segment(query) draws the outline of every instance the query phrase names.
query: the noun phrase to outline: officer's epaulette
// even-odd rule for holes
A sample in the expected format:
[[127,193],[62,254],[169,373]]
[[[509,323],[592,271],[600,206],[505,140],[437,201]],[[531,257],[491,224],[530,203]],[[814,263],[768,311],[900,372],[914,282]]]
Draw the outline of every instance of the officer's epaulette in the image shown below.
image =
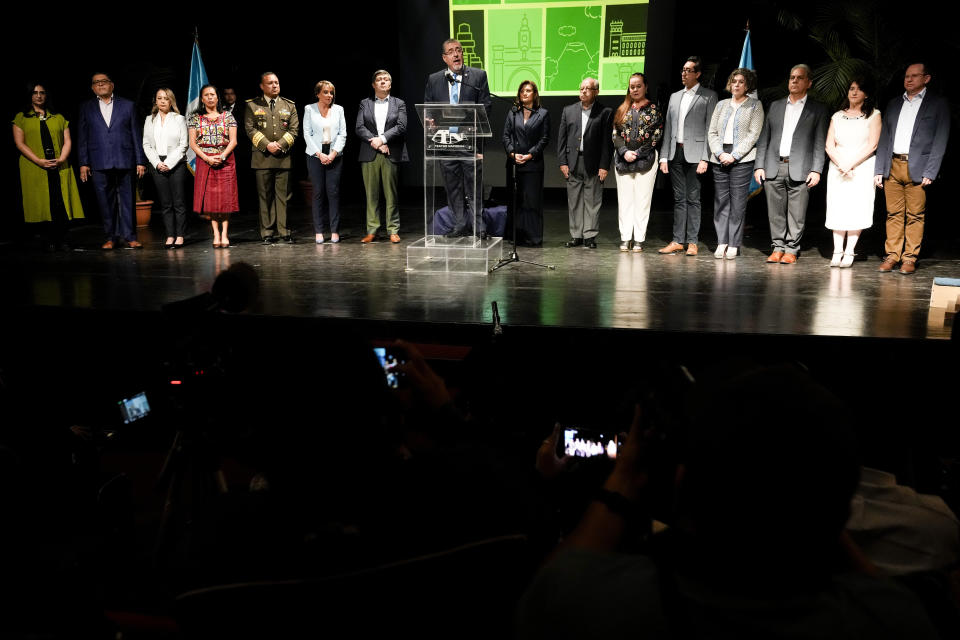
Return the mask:
[[295,101],[291,99],[286,98],[282,96],[279,96],[280,98],[286,101],[292,103],[290,104],[295,104]]
[[250,103],[248,102],[252,102],[257,99],[255,98],[251,98],[249,99],[248,99],[244,102]]

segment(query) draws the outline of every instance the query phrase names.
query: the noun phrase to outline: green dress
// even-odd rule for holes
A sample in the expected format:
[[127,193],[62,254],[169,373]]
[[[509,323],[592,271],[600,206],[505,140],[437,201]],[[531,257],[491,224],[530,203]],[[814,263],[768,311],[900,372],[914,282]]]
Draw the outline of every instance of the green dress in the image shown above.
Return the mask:
[[[19,164],[23,200],[24,220],[29,223],[52,221],[49,196],[48,175],[54,174],[39,167],[21,154]],[[59,170],[60,186],[68,219],[76,219],[84,217],[75,174],[67,161]],[[44,157],[43,147],[41,139],[41,121],[37,116],[28,117],[21,112],[14,117],[13,124],[23,131],[26,145],[40,158]],[[64,132],[70,124],[61,114],[55,114],[48,117],[45,121],[51,136],[55,154],[59,157],[64,140]]]

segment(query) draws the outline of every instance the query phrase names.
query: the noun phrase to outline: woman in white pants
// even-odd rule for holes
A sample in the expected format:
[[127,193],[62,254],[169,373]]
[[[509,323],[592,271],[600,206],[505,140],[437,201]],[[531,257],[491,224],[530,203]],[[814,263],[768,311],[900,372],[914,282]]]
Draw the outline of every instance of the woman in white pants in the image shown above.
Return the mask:
[[621,245],[619,251],[641,252],[645,237],[654,186],[656,178],[657,149],[663,134],[663,119],[660,109],[646,97],[647,84],[643,73],[635,73],[630,77],[628,90],[624,100],[615,113],[613,139],[616,152],[615,159]]

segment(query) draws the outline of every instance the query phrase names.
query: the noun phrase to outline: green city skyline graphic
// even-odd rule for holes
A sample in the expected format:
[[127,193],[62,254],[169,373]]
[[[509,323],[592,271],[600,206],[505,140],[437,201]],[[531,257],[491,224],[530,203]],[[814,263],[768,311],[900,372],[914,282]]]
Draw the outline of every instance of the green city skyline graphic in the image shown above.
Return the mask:
[[602,94],[618,94],[625,90],[630,74],[644,69],[648,4],[618,0],[603,2],[559,0],[450,0],[450,33],[463,45],[465,64],[487,71],[491,91],[503,95],[514,94],[523,80],[536,81],[542,95],[576,95],[582,80],[587,77],[599,78]]

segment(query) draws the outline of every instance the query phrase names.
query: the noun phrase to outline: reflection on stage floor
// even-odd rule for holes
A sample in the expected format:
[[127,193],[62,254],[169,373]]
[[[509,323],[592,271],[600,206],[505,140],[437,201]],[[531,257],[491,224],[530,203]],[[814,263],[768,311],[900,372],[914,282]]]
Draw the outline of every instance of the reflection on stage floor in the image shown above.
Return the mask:
[[[544,248],[519,248],[521,258],[557,266],[556,271],[515,263],[486,276],[405,272],[406,245],[418,239],[418,225],[404,226],[402,244],[384,241],[362,246],[359,224],[338,244],[315,245],[309,225],[300,225],[297,244],[261,245],[252,215],[241,216],[231,226],[232,248],[215,250],[210,244],[208,227],[194,224],[184,249],[164,250],[161,226],[139,230],[146,249],[99,251],[99,229],[93,223],[71,231],[72,252],[44,253],[20,244],[0,248],[3,298],[7,304],[122,309],[151,309],[207,291],[219,271],[242,260],[254,266],[261,278],[261,298],[256,312],[269,315],[464,324],[491,323],[491,302],[496,300],[504,325],[606,328],[687,332],[934,338],[949,338],[950,326],[928,326],[928,305],[933,277],[960,275],[960,261],[956,257],[924,259],[915,275],[878,274],[879,255],[863,255],[851,269],[829,268],[829,258],[813,247],[805,250],[796,265],[766,265],[762,243],[750,241],[735,260],[715,260],[710,240],[703,242],[699,256],[659,255],[656,250],[669,240],[669,212],[655,212],[643,253],[619,253],[615,209],[605,206],[597,250],[562,247],[567,235],[565,210],[547,211]],[[506,241],[503,255],[509,255],[512,245]]]

